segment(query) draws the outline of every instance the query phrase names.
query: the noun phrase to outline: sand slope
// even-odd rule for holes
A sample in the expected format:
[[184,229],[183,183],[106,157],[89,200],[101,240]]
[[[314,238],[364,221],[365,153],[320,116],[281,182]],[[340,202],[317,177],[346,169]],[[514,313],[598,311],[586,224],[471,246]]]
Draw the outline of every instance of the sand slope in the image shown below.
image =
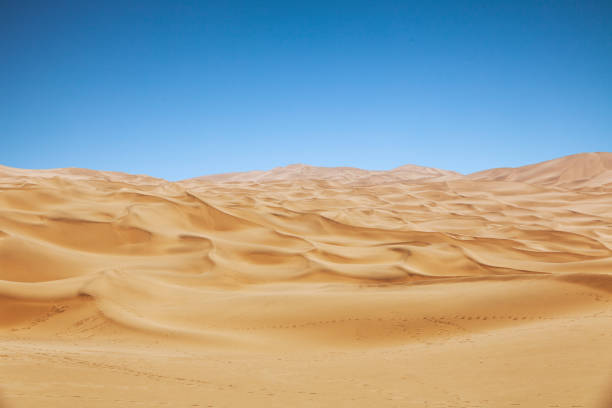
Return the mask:
[[345,184],[362,184],[369,185],[373,184],[415,180],[449,179],[461,177],[459,173],[427,167],[412,165],[406,165],[387,171],[367,170],[349,167],[319,167],[302,164],[294,164],[283,167],[278,167],[268,171],[255,171],[221,174],[198,177],[180,182],[186,186],[197,186],[207,182],[265,182],[298,180],[302,181],[309,180],[323,180],[339,182]]
[[501,168],[487,170],[471,174],[469,178],[475,180],[498,181],[514,181],[540,185],[557,186],[568,188],[592,188],[605,187],[612,188],[612,153],[606,152],[596,152],[572,155],[540,163],[514,168]]
[[612,388],[612,154],[591,152],[515,169],[495,169],[470,175],[408,165],[387,172],[295,165],[273,170],[204,177],[173,183],[150,177],[79,169],[25,170],[0,167],[0,325],[1,389],[7,406],[274,406],[605,407]]

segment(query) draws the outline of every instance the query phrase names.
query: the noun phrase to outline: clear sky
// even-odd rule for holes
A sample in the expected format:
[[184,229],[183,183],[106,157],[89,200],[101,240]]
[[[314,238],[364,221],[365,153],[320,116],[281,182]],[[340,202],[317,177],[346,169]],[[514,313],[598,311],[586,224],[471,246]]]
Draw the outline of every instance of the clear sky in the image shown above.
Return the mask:
[[542,1],[290,1],[56,1],[0,0],[0,164],[24,168],[80,167],[148,174],[173,180],[220,172],[266,169],[292,163],[384,169],[412,163],[468,173],[492,167],[521,165],[585,151],[612,151],[612,1]]

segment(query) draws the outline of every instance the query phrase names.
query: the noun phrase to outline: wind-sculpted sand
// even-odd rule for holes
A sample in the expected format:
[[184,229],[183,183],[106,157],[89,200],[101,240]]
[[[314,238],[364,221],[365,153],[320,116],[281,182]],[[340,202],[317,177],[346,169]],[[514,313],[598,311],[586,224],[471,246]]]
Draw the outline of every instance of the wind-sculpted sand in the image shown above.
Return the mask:
[[268,171],[203,177],[173,183],[150,177],[78,169],[24,170],[0,167],[0,407],[337,407],[609,407],[612,402],[612,153],[592,153],[572,156],[516,169],[495,169],[470,175],[413,166],[378,172],[349,168],[319,168],[295,165]]

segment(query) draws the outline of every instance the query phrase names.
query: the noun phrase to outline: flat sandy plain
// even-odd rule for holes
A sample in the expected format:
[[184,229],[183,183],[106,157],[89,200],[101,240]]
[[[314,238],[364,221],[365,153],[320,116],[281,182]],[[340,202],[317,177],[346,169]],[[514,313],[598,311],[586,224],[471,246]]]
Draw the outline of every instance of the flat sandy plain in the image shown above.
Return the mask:
[[294,165],[263,172],[237,173],[172,182],[143,176],[78,169],[28,170],[0,167],[0,406],[5,407],[593,407],[612,407],[612,153],[586,153],[513,169],[495,169],[468,175],[408,165],[387,172]]

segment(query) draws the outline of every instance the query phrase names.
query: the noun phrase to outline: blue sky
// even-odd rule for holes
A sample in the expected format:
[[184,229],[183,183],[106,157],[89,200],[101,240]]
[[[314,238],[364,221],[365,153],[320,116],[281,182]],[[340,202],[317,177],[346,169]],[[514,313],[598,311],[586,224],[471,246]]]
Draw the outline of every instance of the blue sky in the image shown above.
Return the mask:
[[612,1],[335,1],[281,2],[169,1],[54,1],[0,0],[0,164],[24,168],[80,167],[148,174],[173,180],[220,172],[265,169],[300,162],[315,165],[386,169],[412,163],[468,173],[492,167],[517,166],[579,152],[612,151]]

